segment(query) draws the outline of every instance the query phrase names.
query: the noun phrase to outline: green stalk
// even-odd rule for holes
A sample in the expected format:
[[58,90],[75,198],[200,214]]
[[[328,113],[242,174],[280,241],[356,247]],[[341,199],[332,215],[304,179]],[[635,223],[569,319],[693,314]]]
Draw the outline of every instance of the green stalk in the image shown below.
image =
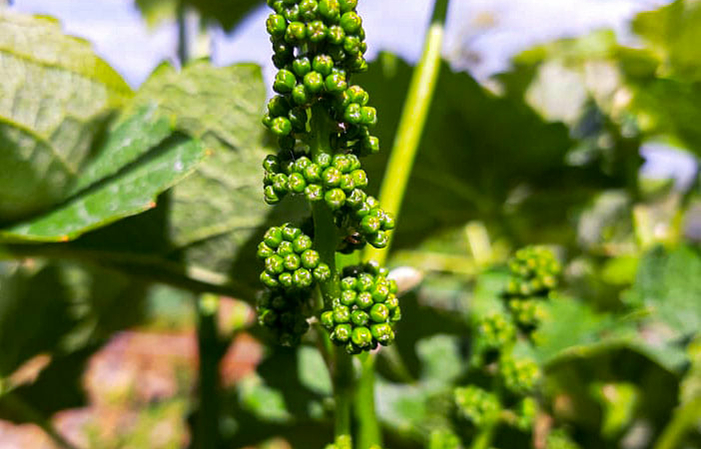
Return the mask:
[[180,62],[180,66],[184,67],[189,58],[188,45],[188,39],[186,17],[186,8],[184,0],[179,0],[176,9],[176,18],[178,35],[177,38],[177,54]]
[[[393,147],[380,191],[379,199],[384,210],[398,217],[405,192],[431,104],[438,78],[441,62],[441,51],[443,42],[445,22],[449,0],[436,0],[430,26],[425,41],[423,54],[413,74],[407,98],[404,105]],[[366,252],[366,256],[379,261],[383,265],[390,246],[382,250],[371,248]]]
[[476,436],[471,445],[471,449],[488,449],[491,445],[493,439],[494,431],[496,427],[496,422],[485,425],[480,430]]
[[683,439],[687,432],[696,425],[699,416],[701,416],[701,396],[696,398],[678,408],[675,412],[671,420],[665,428],[660,437],[655,444],[654,449],[673,449],[681,447]]
[[[381,187],[379,198],[384,210],[398,217],[406,189],[433,97],[440,69],[442,47],[449,0],[436,0],[421,59],[413,74],[407,98],[404,105],[398,129]],[[374,355],[370,355],[363,363],[356,400],[359,442],[358,449],[369,449],[373,444],[381,445],[383,440],[374,404],[375,367]],[[387,248],[381,250],[369,247],[365,254],[366,259],[376,259],[381,266],[385,264],[392,237],[390,232],[390,241]]]
[[217,327],[217,316],[219,304],[218,295],[206,294],[199,299],[197,307],[198,321],[198,345],[200,362],[199,367],[199,410],[197,416],[195,442],[194,448],[208,449],[218,447],[220,440],[219,417],[219,396],[220,382],[218,370],[221,353]]
[[[320,260],[330,267],[332,275],[330,279],[319,284],[325,307],[330,308],[334,298],[340,297],[340,279],[336,266],[336,251],[340,238],[334,221],[332,212],[324,201],[318,201],[312,204],[312,212],[314,224],[314,248],[319,252]],[[335,436],[349,435],[351,428],[351,414],[354,380],[352,361],[350,357],[343,348],[335,348],[333,356],[333,364],[329,368],[332,378],[336,408],[335,431]],[[310,144],[313,158],[322,153],[333,154],[333,150],[330,143],[330,138],[333,127],[333,123],[323,105],[317,103],[312,108],[311,126],[312,134]]]

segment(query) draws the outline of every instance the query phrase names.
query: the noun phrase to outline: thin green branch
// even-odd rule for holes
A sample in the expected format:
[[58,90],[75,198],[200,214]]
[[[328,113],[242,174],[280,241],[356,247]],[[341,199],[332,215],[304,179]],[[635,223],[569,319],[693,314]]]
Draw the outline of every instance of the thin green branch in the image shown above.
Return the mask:
[[[413,74],[407,98],[404,105],[396,137],[380,191],[380,201],[384,210],[398,216],[431,104],[437,82],[441,64],[441,51],[443,42],[445,22],[449,0],[436,0],[431,23],[425,41],[423,54]],[[369,249],[367,253],[368,258],[377,259],[381,265],[385,261],[389,246],[385,250]]]
[[687,432],[695,426],[701,414],[701,396],[700,396],[681,406],[675,411],[671,420],[667,425],[656,443],[653,449],[674,449],[682,446],[683,439]]
[[199,357],[199,409],[195,426],[195,448],[207,449],[219,447],[220,439],[220,431],[219,427],[220,409],[219,399],[220,391],[219,364],[221,356],[221,347],[217,327],[217,318],[219,306],[219,299],[216,295],[206,294],[200,297],[197,306],[198,326],[197,330]]
[[[430,26],[425,40],[423,54],[412,77],[407,98],[404,105],[396,137],[380,191],[380,202],[384,210],[398,217],[433,97],[440,69],[442,47],[449,0],[436,0]],[[355,404],[364,406],[362,412],[358,409],[359,441],[358,449],[369,449],[373,444],[382,445],[382,436],[374,405],[374,388],[375,370],[374,355],[369,355],[366,361],[362,364],[360,385]],[[390,244],[383,250],[368,248],[365,254],[366,258],[376,260],[384,266],[391,242],[392,233],[390,235]]]
[[[333,300],[340,297],[340,280],[335,261],[336,251],[340,239],[331,211],[326,203],[321,200],[312,205],[312,212],[314,224],[314,246],[320,256],[320,260],[330,267],[332,275],[330,279],[319,284],[325,307],[331,307]],[[351,358],[343,348],[337,348],[333,353],[333,360],[329,369],[332,378],[336,408],[335,431],[336,436],[346,435],[350,434],[351,426],[351,411],[354,379],[352,362]],[[322,153],[333,154],[333,150],[330,144],[330,139],[333,123],[323,105],[317,104],[312,108],[311,126],[312,134],[310,141],[313,159]]]

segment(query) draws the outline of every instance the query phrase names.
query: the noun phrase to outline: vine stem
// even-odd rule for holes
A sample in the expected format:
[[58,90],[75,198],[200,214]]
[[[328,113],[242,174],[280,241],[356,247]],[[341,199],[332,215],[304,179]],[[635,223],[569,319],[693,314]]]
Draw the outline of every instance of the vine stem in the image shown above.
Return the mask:
[[490,446],[493,439],[494,431],[496,427],[496,423],[492,423],[485,426],[480,429],[472,443],[471,449],[488,449]]
[[[314,246],[320,256],[320,260],[328,265],[333,276],[327,281],[319,283],[320,290],[325,308],[332,307],[333,298],[340,298],[340,278],[336,265],[336,251],[340,238],[337,231],[332,212],[324,201],[318,201],[312,204],[312,213],[314,224]],[[353,366],[351,356],[342,348],[335,347],[331,359],[332,364],[328,367],[330,371],[333,385],[336,409],[335,416],[335,436],[349,435],[351,430],[351,417],[354,382]],[[333,150],[330,143],[330,138],[333,127],[333,123],[323,105],[317,103],[312,108],[311,127],[312,133],[310,144],[313,159],[320,154],[325,153],[333,155]]]
[[672,449],[680,447],[683,439],[688,430],[694,426],[698,417],[701,415],[701,396],[696,398],[685,404],[676,410],[671,420],[664,430],[654,446],[654,449]]
[[219,417],[219,393],[220,388],[219,365],[221,354],[221,348],[217,328],[217,318],[219,307],[219,297],[212,294],[204,294],[199,298],[197,306],[198,326],[197,333],[198,337],[199,363],[199,410],[197,414],[195,448],[209,449],[218,447],[220,440]]
[[[436,87],[441,64],[441,52],[449,0],[435,0],[431,22],[424,43],[423,54],[412,76],[408,94],[404,104],[396,136],[380,190],[379,200],[384,210],[398,217],[402,203]],[[382,445],[382,437],[375,407],[374,389],[375,379],[375,357],[372,353],[361,365],[360,383],[356,397],[359,441],[358,449],[369,449],[372,445]],[[387,247],[383,249],[368,248],[365,253],[366,259],[374,259],[384,266],[392,239],[390,232],[390,241]]]

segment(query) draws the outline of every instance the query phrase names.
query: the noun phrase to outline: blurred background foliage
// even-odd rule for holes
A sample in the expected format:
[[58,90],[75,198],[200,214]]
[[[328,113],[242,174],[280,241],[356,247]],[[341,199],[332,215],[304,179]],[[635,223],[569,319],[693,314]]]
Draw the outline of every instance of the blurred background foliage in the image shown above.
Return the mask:
[[[379,352],[377,403],[388,448],[460,448],[446,441],[466,428],[451,399],[454,388],[468,382],[470,350],[476,320],[494,308],[508,278],[503,264],[514,250],[529,243],[551,245],[564,265],[563,288],[548,307],[533,353],[546,372],[539,398],[542,404],[533,435],[505,427],[498,431],[494,447],[558,448],[548,434],[558,428],[582,448],[701,448],[701,251],[701,186],[698,167],[701,147],[701,2],[679,0],[635,17],[630,25],[640,45],[622,45],[608,29],[542,44],[516,55],[507,71],[481,82],[445,62],[404,203],[390,263],[405,292],[396,348]],[[194,330],[198,293],[219,293],[218,339],[210,343],[222,380],[220,429],[227,447],[321,447],[332,440],[331,384],[320,354],[311,341],[293,350],[273,346],[255,324],[251,307],[258,286],[254,250],[264,230],[280,216],[305,216],[304,206],[287,200],[272,210],[262,200],[260,159],[274,147],[259,122],[267,93],[260,68],[249,63],[217,68],[202,58],[178,70],[164,63],[134,92],[84,41],[64,35],[55,20],[18,14],[9,8],[0,15],[0,307],[0,439],[18,438],[13,424],[33,423],[52,437],[8,447],[198,447],[197,402],[193,398],[198,362]],[[366,160],[373,188],[379,186],[413,67],[392,53],[382,53],[357,81],[368,89],[381,118],[377,132],[386,151]],[[202,20],[232,30],[259,2],[198,0],[135,1],[149,25],[195,8]],[[687,162],[693,177],[652,177],[642,169],[650,145]]]

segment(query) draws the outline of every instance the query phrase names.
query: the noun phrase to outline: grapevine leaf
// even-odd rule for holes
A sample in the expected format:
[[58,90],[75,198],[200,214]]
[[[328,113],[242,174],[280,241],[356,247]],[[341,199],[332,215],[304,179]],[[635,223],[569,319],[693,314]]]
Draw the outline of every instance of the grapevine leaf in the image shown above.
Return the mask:
[[110,113],[132,95],[131,89],[115,71],[95,55],[87,42],[63,34],[58,23],[52,19],[26,16],[3,9],[0,13],[0,147],[0,165],[3,169],[3,175],[0,179],[0,222],[18,219],[40,211],[63,200],[90,154],[92,146]]
[[154,108],[141,110],[129,117],[112,131],[95,159],[80,175],[71,191],[75,193],[69,200],[49,212],[0,230],[0,238],[10,241],[65,241],[73,239],[84,233],[128,216],[137,214],[155,206],[156,196],[188,176],[204,157],[204,149],[200,142],[183,136],[174,135],[169,119],[157,113]]

